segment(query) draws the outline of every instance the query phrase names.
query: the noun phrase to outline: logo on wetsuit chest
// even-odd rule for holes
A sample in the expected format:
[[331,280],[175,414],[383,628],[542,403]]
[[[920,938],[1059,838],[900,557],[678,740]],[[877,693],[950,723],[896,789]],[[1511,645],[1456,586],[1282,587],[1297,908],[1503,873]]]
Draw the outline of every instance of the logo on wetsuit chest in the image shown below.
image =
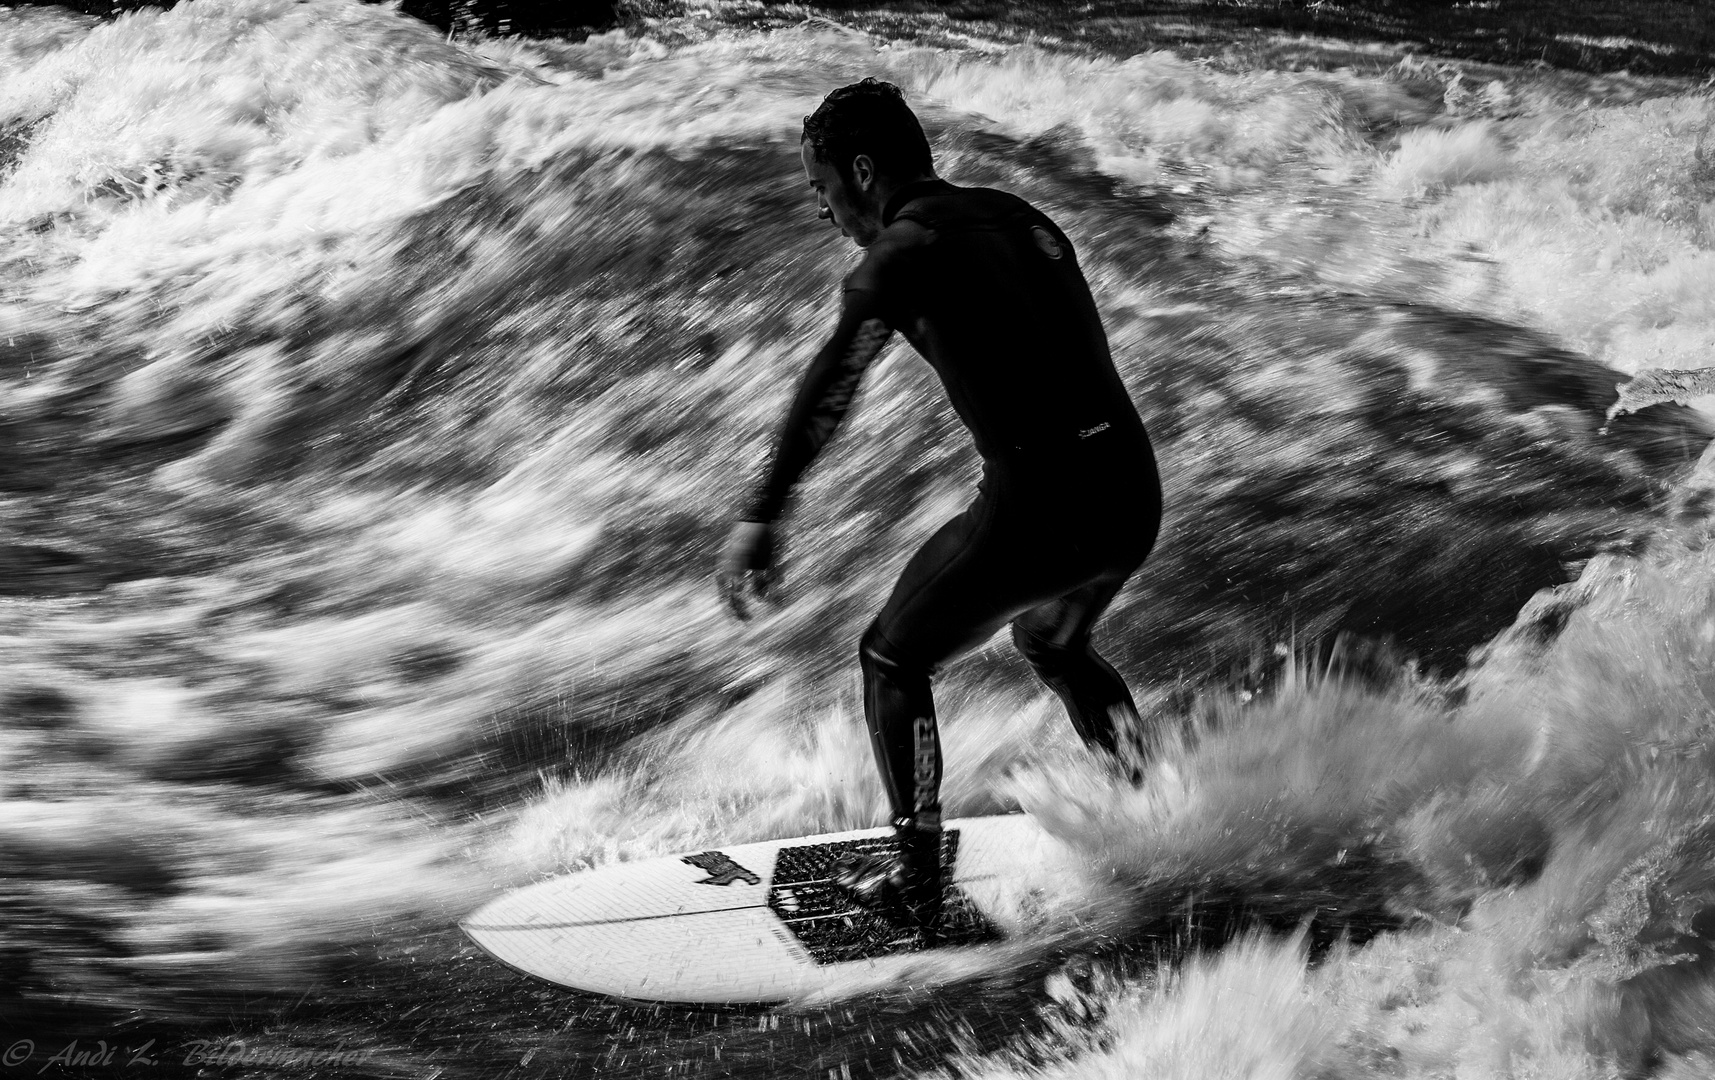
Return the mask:
[[1061,245],[1048,230],[1040,226],[1035,226],[1030,230],[1038,248],[1052,259],[1058,259],[1062,257],[1063,249]]

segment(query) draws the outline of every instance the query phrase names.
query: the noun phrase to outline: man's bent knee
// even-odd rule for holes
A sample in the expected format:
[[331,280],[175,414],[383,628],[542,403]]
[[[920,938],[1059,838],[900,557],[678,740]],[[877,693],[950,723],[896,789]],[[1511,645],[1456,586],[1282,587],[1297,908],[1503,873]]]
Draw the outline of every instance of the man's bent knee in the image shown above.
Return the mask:
[[1079,641],[1075,647],[1038,634],[1015,622],[1010,630],[1015,647],[1022,657],[1036,670],[1054,670],[1064,666],[1069,659],[1083,651],[1086,643]]
[[933,673],[933,665],[917,663],[899,652],[883,635],[878,622],[872,622],[860,640],[860,663],[866,678],[883,677],[896,684],[901,685],[928,679]]

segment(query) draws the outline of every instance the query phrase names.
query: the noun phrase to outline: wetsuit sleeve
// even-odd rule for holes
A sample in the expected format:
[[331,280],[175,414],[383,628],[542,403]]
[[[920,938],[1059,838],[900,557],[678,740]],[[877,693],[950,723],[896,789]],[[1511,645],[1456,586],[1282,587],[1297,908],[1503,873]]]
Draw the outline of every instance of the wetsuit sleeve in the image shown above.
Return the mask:
[[844,293],[841,318],[831,339],[815,357],[801,381],[781,431],[771,466],[741,519],[756,522],[771,522],[779,516],[792,487],[830,438],[847,411],[865,371],[890,339],[893,330],[882,316],[878,290],[862,285],[857,275]]

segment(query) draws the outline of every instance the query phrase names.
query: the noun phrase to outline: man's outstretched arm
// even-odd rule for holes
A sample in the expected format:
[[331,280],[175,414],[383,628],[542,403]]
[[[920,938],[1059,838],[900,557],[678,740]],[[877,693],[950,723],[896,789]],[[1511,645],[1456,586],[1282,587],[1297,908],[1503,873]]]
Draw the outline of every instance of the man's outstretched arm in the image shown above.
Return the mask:
[[864,288],[846,291],[841,318],[831,339],[813,360],[802,379],[780,433],[770,468],[741,517],[746,522],[770,523],[779,517],[795,484],[831,437],[846,413],[864,374],[891,337],[892,330],[880,316],[874,293]]
[[729,607],[741,620],[750,617],[750,600],[767,596],[775,579],[773,521],[779,516],[794,485],[832,435],[848,408],[865,371],[890,338],[891,330],[879,314],[873,291],[865,289],[847,290],[839,324],[827,345],[817,355],[802,378],[779,437],[770,468],[725,544],[716,578]]

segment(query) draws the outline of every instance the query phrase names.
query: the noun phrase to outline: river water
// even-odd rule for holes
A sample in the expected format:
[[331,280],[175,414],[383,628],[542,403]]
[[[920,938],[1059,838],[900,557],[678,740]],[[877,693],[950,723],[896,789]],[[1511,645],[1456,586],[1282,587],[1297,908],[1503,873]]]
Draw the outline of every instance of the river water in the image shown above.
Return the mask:
[[[605,1076],[1179,1075],[1505,1075],[1515,1059],[1595,1078],[1616,1061],[1701,1069],[1702,924],[1710,633],[1696,461],[1712,431],[1700,412],[1666,405],[1607,421],[1615,385],[1639,370],[1701,367],[1715,336],[1710,98],[1689,82],[1446,63],[1359,43],[1299,41],[1195,61],[901,31],[891,40],[821,21],[677,20],[578,42],[456,38],[355,0],[198,0],[101,23],[49,9],[0,10],[0,762],[0,1053],[31,1074],[111,1075],[141,1051],[158,1075]],[[1102,640],[1164,735],[1144,789],[1117,788],[999,638],[940,679],[951,815],[1033,810],[1082,854],[1056,937],[775,1008],[638,1007],[531,984],[475,951],[452,924],[498,890],[565,871],[735,842],[870,826],[885,816],[855,698],[855,638],[914,545],[970,498],[976,463],[929,372],[900,344],[884,355],[789,521],[784,601],[751,626],[725,617],[708,571],[856,252],[816,218],[797,163],[799,123],[829,88],[875,73],[904,87],[950,180],[1019,191],[1072,236],[1165,467],[1170,516],[1158,551],[1105,623]],[[1577,579],[1503,635],[1533,593]]]

